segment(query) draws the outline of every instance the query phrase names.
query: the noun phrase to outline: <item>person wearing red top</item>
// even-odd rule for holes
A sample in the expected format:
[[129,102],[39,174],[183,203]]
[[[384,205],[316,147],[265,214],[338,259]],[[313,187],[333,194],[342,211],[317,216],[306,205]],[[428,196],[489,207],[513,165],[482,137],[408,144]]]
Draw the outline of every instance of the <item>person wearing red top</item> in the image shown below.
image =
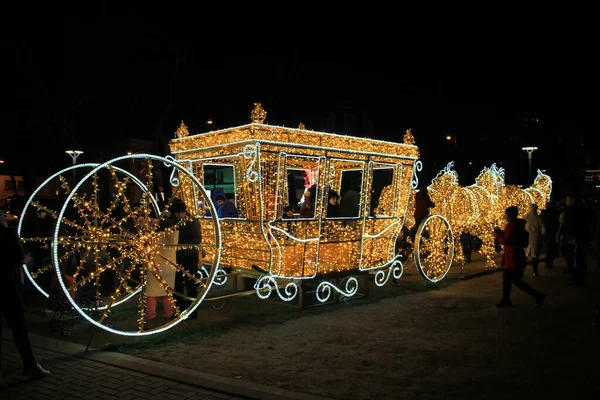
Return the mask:
[[525,228],[525,220],[518,218],[518,209],[515,205],[505,209],[505,219],[507,223],[504,230],[496,227],[494,233],[500,244],[504,246],[504,251],[502,265],[504,267],[503,276],[503,298],[495,305],[499,307],[505,307],[512,306],[510,296],[512,285],[516,286],[534,298],[537,307],[541,307],[546,296],[538,292],[525,282],[522,279],[526,264],[527,259],[524,248],[528,246],[528,234]]

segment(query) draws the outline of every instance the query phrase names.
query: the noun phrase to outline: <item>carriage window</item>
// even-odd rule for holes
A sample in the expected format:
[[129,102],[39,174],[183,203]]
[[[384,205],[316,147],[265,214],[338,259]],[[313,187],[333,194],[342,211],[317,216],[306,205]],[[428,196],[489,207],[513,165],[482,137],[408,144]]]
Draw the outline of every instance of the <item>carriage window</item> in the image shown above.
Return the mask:
[[363,174],[363,169],[358,170],[345,170],[341,171],[340,186],[339,193],[340,197],[339,202],[339,217],[354,218],[358,218],[360,215],[360,205]]
[[380,217],[385,216],[393,216],[394,197],[393,188],[393,176],[394,169],[390,167],[386,168],[382,168],[374,167],[373,169],[371,189],[370,216],[376,216]]
[[235,184],[235,173],[234,166],[228,165],[205,164],[203,167],[204,187],[209,192],[220,218],[238,218]]
[[[289,209],[293,207],[293,214],[292,218],[296,217],[303,218],[314,218],[315,209],[314,202],[318,195],[318,188],[312,182],[310,170],[288,169],[287,174],[287,200],[284,205]],[[285,214],[285,207],[284,212],[283,219],[287,219],[291,216]]]
[[[300,205],[306,188],[305,187],[307,180],[307,175],[304,170],[296,169],[287,169],[287,193],[284,194],[284,211],[281,219],[288,219],[298,217]],[[292,211],[286,214],[286,209],[291,209]]]
[[320,188],[317,187],[319,172],[319,158],[291,155],[286,155],[286,177],[284,189],[281,194],[281,201],[279,211],[282,219],[289,219],[289,215],[285,213],[286,208],[294,207],[293,216],[299,218],[311,219],[315,218],[316,208],[316,203],[320,195]]

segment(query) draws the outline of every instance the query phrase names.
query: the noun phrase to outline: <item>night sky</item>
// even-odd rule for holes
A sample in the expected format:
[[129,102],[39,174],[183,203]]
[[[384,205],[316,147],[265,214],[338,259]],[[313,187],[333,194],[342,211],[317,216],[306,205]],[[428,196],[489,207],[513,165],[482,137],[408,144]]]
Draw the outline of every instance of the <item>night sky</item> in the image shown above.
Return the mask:
[[[534,167],[557,173],[561,163],[571,163],[571,158],[557,159],[568,148],[574,159],[581,159],[581,142],[586,149],[595,134],[593,117],[596,113],[597,77],[593,79],[589,36],[582,29],[567,32],[559,26],[519,33],[490,35],[466,30],[464,36],[447,38],[442,32],[425,41],[426,35],[401,29],[376,32],[370,38],[358,33],[274,43],[253,34],[251,25],[246,33],[228,36],[178,19],[171,22],[149,17],[89,17],[67,17],[3,39],[3,45],[14,57],[15,108],[4,109],[3,121],[8,122],[8,133],[3,136],[0,158],[18,170],[24,155],[33,156],[37,163],[55,170],[71,163],[63,151],[68,148],[83,148],[85,161],[103,161],[111,142],[127,136],[157,141],[158,137],[170,140],[182,119],[194,134],[210,130],[205,121],[212,119],[217,129],[249,123],[253,103],[260,102],[268,113],[266,123],[296,127],[302,121],[308,129],[319,130],[324,117],[343,107],[350,107],[359,115],[366,115],[372,127],[371,137],[400,142],[405,129],[412,128],[425,166],[424,179],[429,180],[449,161],[456,160],[456,169],[467,185],[481,168],[498,162],[507,169],[507,180],[525,184],[527,159],[520,147],[535,144]],[[456,143],[445,140],[447,134],[456,137]],[[348,134],[367,136],[361,131]]]

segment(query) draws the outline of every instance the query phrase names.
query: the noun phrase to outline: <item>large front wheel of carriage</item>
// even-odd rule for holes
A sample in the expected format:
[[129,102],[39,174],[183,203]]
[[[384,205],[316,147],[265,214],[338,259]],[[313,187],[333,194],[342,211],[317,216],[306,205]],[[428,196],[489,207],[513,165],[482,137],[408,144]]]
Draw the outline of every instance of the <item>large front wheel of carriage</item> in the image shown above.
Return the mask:
[[454,252],[454,237],[449,223],[442,215],[430,215],[422,221],[417,230],[415,238],[415,250],[413,254],[415,263],[417,268],[424,278],[433,283],[437,282],[443,279],[449,271],[452,264]]
[[[205,189],[191,171],[170,157],[166,158],[147,154],[133,154],[108,161],[93,168],[70,191],[58,215],[54,233],[52,258],[59,284],[64,294],[75,310],[91,323],[109,332],[131,336],[147,335],[160,332],[175,326],[193,313],[206,296],[218,272],[221,250],[220,227],[215,208]],[[177,241],[179,229],[194,218],[203,218],[205,210],[210,211],[215,244],[212,256],[212,267],[207,275],[201,276],[177,264],[176,252],[183,247]],[[158,187],[153,169],[157,165],[167,167],[171,175],[172,197],[161,209],[151,190]],[[187,217],[179,221],[168,218],[167,211],[174,198],[186,198]],[[197,296],[193,298],[175,290],[174,279],[178,273],[197,288]],[[119,173],[123,168],[144,171],[144,177],[140,178],[146,190],[135,189],[127,176]],[[62,271],[61,255],[74,252],[80,255],[78,265],[68,274]],[[157,302],[156,317],[150,320],[147,315],[149,299]],[[169,318],[163,318],[164,304],[172,303],[174,314]],[[68,210],[77,209],[77,220],[67,218]],[[157,287],[163,296],[156,294]]]

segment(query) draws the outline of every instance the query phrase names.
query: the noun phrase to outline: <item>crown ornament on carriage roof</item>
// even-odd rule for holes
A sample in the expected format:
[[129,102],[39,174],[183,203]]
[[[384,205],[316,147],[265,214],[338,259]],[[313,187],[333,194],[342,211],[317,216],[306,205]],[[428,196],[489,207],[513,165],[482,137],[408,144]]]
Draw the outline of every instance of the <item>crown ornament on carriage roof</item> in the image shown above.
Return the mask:
[[410,128],[408,130],[407,128],[405,135],[404,133],[403,142],[405,144],[413,145],[415,144],[415,140]]
[[176,131],[176,136],[179,138],[187,137],[189,134],[188,128],[187,127],[182,120],[180,124]]
[[262,124],[266,118],[266,116],[267,112],[263,109],[261,103],[254,103],[255,107],[252,111],[251,114],[251,118],[253,122],[253,123],[257,123]]

